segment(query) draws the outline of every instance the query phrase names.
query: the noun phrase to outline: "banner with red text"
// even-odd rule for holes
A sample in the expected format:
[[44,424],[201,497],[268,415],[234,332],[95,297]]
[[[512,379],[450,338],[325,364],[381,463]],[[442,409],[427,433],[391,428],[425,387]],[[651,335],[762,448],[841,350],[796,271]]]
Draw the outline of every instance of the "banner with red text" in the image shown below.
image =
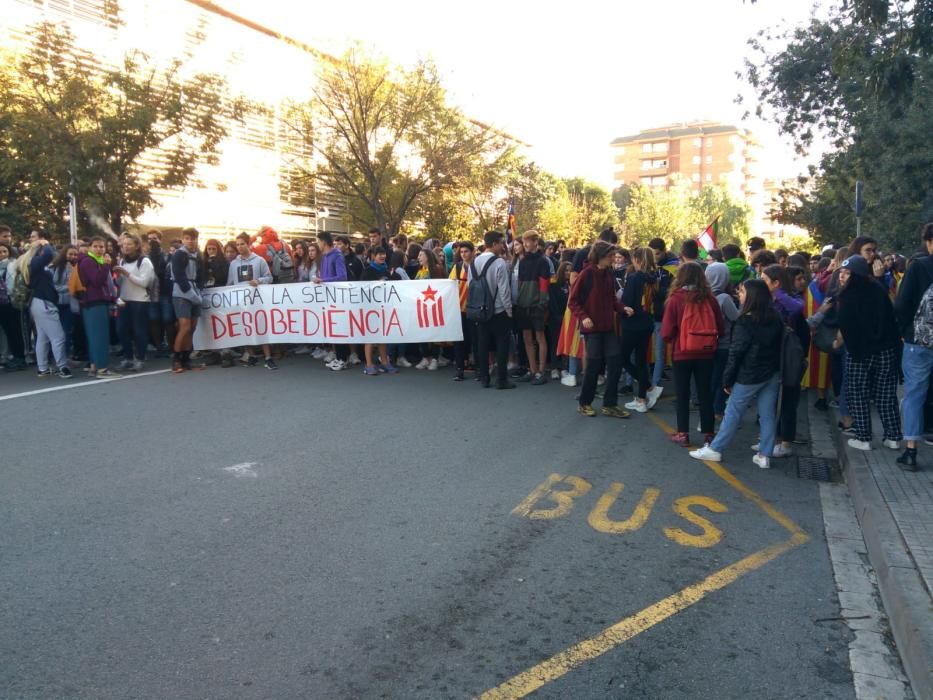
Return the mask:
[[458,281],[430,279],[426,280],[372,282],[346,282],[322,284],[304,283],[212,288],[202,291],[201,316],[193,339],[195,350],[207,350],[261,344],[290,344],[407,343],[457,341],[463,340],[459,302]]

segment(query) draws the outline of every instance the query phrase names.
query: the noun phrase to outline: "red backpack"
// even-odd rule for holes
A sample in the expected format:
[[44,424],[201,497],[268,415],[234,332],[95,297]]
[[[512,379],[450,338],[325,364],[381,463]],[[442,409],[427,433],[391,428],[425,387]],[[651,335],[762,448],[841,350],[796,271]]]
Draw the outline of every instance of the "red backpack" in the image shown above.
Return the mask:
[[713,352],[717,349],[718,341],[718,330],[716,321],[715,312],[708,300],[698,302],[686,301],[679,329],[679,351],[690,353],[704,353]]

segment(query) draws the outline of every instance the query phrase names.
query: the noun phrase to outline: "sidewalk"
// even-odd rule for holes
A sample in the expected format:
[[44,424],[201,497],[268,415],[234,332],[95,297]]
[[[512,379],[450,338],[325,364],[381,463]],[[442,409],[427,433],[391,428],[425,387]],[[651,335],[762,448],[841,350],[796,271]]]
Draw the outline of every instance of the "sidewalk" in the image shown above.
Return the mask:
[[852,498],[867,547],[870,563],[876,573],[883,602],[890,621],[895,642],[917,698],[933,700],[933,546],[933,449],[923,445],[919,448],[921,471],[904,473],[895,462],[900,453],[880,445],[881,425],[874,415],[873,433],[876,439],[871,451],[865,452],[847,447],[847,437],[834,426],[837,419],[833,411],[825,416]]

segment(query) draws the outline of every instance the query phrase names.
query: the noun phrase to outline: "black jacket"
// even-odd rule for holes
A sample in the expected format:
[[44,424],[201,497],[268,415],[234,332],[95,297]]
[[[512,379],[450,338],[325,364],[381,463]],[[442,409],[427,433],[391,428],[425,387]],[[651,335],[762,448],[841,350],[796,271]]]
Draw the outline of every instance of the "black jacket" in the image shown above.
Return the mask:
[[654,301],[657,290],[657,282],[656,277],[640,271],[633,271],[625,279],[622,297],[622,302],[624,306],[632,308],[635,313],[630,317],[623,313],[620,317],[622,331],[651,331],[654,327]]
[[914,319],[921,300],[926,291],[933,282],[933,256],[929,256],[916,260],[911,264],[900,284],[894,306],[898,326],[905,343],[913,344],[915,340],[913,327]]
[[230,264],[222,253],[212,257],[205,257],[205,267],[206,278],[205,287],[221,287],[226,286]]
[[731,387],[735,384],[752,385],[767,381],[779,371],[781,347],[783,338],[784,324],[776,313],[761,324],[755,323],[750,316],[743,315],[738,318],[733,326],[729,354],[722,381],[723,387]]
[[895,320],[893,307],[887,291],[878,283],[868,278],[853,275],[838,297],[837,310],[837,324],[843,335],[848,354],[856,361],[861,361],[886,350],[898,347],[900,336]]

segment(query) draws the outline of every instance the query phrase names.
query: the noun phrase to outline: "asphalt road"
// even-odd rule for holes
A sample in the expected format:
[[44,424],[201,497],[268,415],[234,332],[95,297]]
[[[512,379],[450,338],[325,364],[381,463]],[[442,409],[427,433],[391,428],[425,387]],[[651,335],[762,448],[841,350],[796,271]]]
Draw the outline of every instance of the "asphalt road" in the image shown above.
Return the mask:
[[846,626],[840,623],[816,483],[797,479],[788,463],[765,472],[751,465],[751,420],[716,472],[667,441],[661,423],[674,420],[671,401],[660,402],[654,418],[585,418],[575,413],[574,391],[556,383],[504,392],[450,382],[451,373],[407,371],[395,377],[330,372],[306,357],[283,360],[281,370],[213,368],[180,376],[161,374],[8,399],[1,397],[64,383],[23,374],[0,378],[0,698],[467,698],[501,687],[498,698],[529,692],[541,698],[853,698]]

